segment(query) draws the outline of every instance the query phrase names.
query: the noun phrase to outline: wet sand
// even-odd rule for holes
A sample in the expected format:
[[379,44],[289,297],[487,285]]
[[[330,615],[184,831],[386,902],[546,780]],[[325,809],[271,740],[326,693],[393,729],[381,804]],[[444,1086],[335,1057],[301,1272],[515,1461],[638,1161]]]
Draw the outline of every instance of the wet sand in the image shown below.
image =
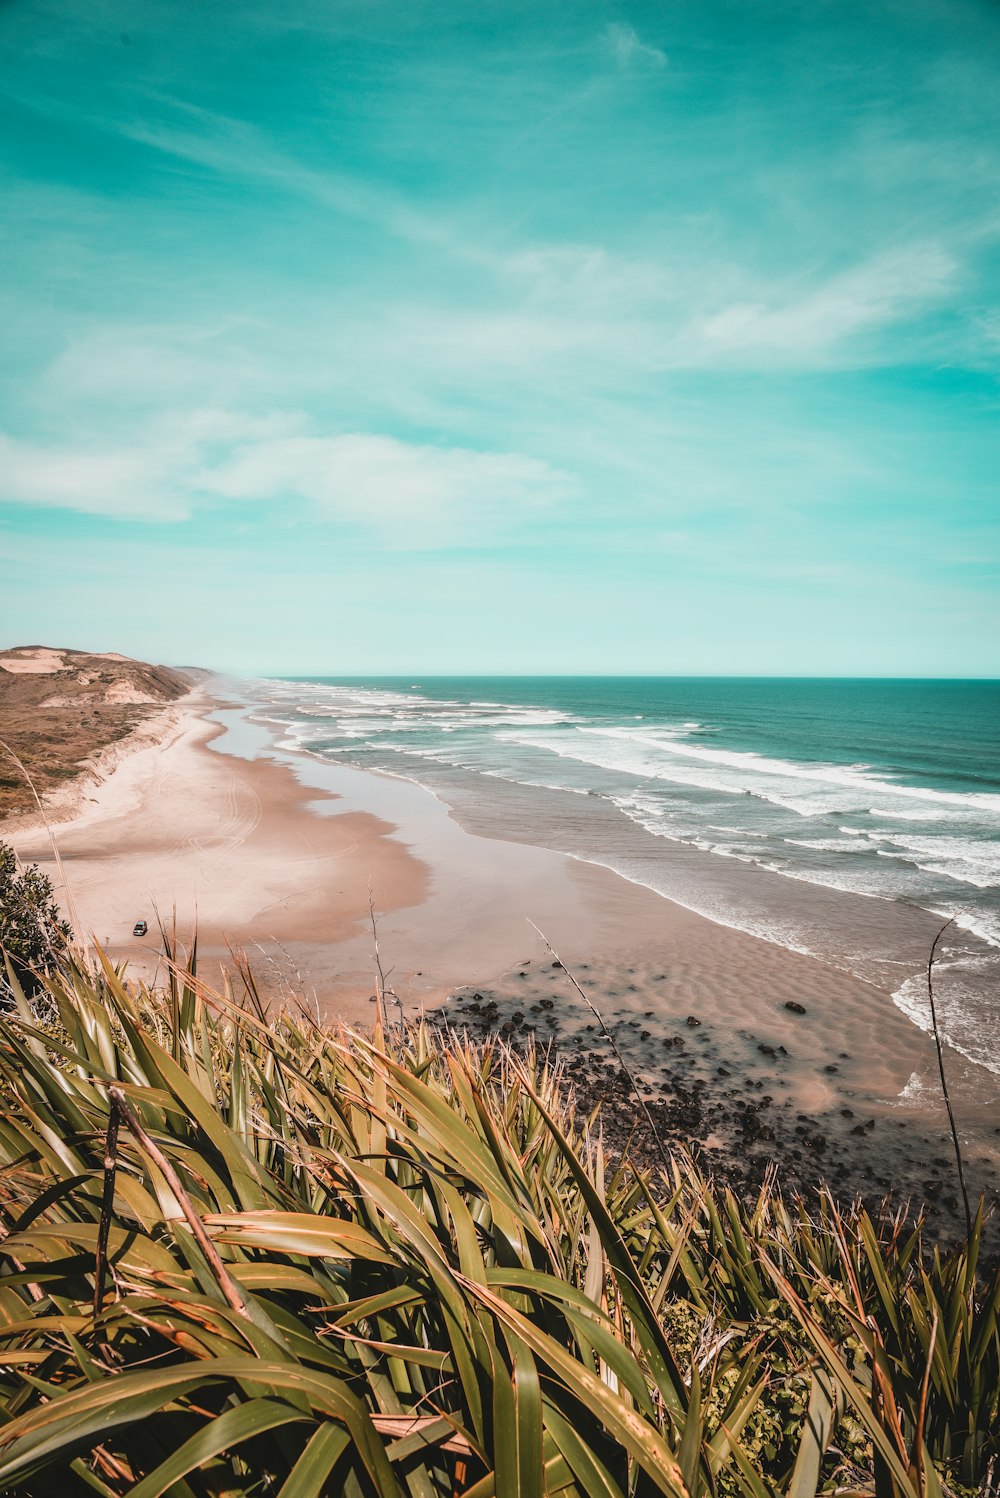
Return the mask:
[[[844,1193],[894,1191],[938,1203],[941,1223],[955,1221],[953,1177],[931,1041],[893,1006],[888,989],[856,979],[816,959],[718,925],[608,871],[558,852],[468,832],[432,793],[412,782],[275,750],[241,711],[197,695],[173,710],[169,736],[122,758],[102,784],[81,790],[77,816],[56,828],[60,871],[43,828],[23,828],[8,836],[22,858],[46,867],[77,930],[93,935],[145,977],[157,970],[156,912],[187,937],[197,920],[199,968],[211,981],[242,947],[272,1001],[300,992],[325,1020],[368,1021],[375,969],[369,902],[376,911],[380,958],[404,1014],[445,1003],[440,1015],[472,1028],[556,1043],[584,1100],[605,1098],[620,1120],[639,1113],[593,1017],[528,921],[539,927],[594,1001],[670,1135],[697,1143],[706,1157],[748,1184],[774,1159],[793,1182],[809,1186],[825,1176]],[[956,1099],[973,1188],[996,1193],[997,1116],[960,1077]],[[132,938],[132,924],[148,919],[150,936]]]
[[[176,931],[185,945],[198,932],[199,969],[212,981],[240,947],[262,966],[262,986],[271,990],[295,975],[293,951],[328,952],[368,917],[369,899],[382,910],[422,900],[428,873],[391,834],[392,826],[373,815],[349,814],[326,820],[311,808],[324,794],[304,791],[288,767],[213,753],[208,746],[225,731],[207,716],[217,704],[196,694],[163,716],[164,738],[147,737],[138,748],[117,758],[101,782],[77,785],[75,809],[62,803],[58,820],[48,831],[36,818],[4,832],[22,860],[39,864],[51,878],[59,900],[79,936],[99,942],[116,961],[126,959],[137,976],[152,978],[160,958],[159,922]],[[139,919],[148,922],[148,935],[135,938],[131,929]]]

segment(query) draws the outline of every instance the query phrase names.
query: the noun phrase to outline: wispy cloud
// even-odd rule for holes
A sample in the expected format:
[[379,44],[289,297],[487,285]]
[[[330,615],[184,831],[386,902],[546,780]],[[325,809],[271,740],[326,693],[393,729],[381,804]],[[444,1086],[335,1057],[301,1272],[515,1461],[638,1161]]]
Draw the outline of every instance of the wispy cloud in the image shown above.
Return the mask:
[[225,411],[194,411],[157,424],[142,445],[121,448],[43,447],[0,436],[0,500],[11,504],[64,509],[153,523],[182,521],[207,503],[229,502],[235,507],[265,502],[292,507],[311,524],[336,523],[373,536],[393,549],[491,545],[561,501],[572,489],[567,476],[546,462],[517,453],[411,443],[371,432],[315,436],[297,413],[279,413],[259,421]]
[[667,65],[667,55],[663,50],[642,40],[633,26],[623,23],[610,23],[606,29],[605,38],[612,54],[619,66],[626,68],[636,65],[661,69]]
[[[399,369],[410,356],[425,382],[443,371],[464,372],[476,385],[502,371],[537,391],[619,387],[623,377],[690,371],[726,372],[879,368],[911,360],[936,331],[928,319],[951,303],[965,271],[960,258],[942,243],[916,243],[886,249],[843,269],[813,263],[787,276],[765,276],[733,259],[709,258],[697,265],[686,255],[638,258],[590,245],[534,246],[508,258],[495,296],[469,309],[435,302],[389,308],[387,334]],[[952,347],[960,337],[979,345],[988,339],[990,323],[978,317],[966,328],[951,329]]]
[[768,300],[739,300],[695,320],[680,338],[681,351],[690,350],[696,362],[808,366],[820,367],[852,360],[862,364],[885,361],[887,350],[857,348],[858,337],[886,327],[941,303],[954,286],[960,268],[952,256],[940,246],[918,244],[891,251],[831,276],[796,297],[783,288],[772,288]]
[[188,501],[171,490],[168,474],[163,472],[160,455],[146,447],[88,449],[74,448],[47,448],[20,442],[0,433],[0,502],[23,506],[67,509],[116,518],[181,521],[191,512]]
[[402,241],[427,246],[472,263],[490,262],[484,246],[458,234],[444,214],[424,212],[405,194],[373,179],[364,179],[328,165],[312,166],[301,153],[283,148],[276,134],[246,119],[193,104],[177,96],[145,90],[136,93],[129,114],[105,113],[99,108],[82,109],[61,98],[20,95],[15,87],[7,93],[33,112],[131,141],[161,155],[197,165],[225,180],[255,184],[283,197],[302,198],[340,215],[366,223]]
[[[349,571],[361,599],[390,554],[397,575],[451,577],[454,597],[469,568],[548,567],[554,535],[568,591],[592,601],[616,568],[622,608],[646,630],[682,580],[697,577],[698,609],[751,626],[766,569],[854,568],[863,554],[902,578],[960,553],[942,534],[996,516],[997,209],[1000,127],[995,20],[977,0],[927,7],[911,27],[896,0],[875,0],[863,13],[835,6],[736,11],[724,0],[656,9],[622,2],[605,8],[416,6],[404,13],[351,0],[253,1],[234,26],[220,27],[214,7],[175,8],[123,1],[26,0],[0,9],[0,85],[9,109],[31,111],[0,143],[8,210],[0,229],[5,354],[0,385],[0,514],[26,535],[121,536],[139,552],[151,542],[143,521],[169,521],[156,543],[207,559],[241,546],[264,571],[280,547],[289,577],[306,564]],[[384,616],[387,666],[401,614]],[[69,510],[114,523],[62,525]],[[609,639],[629,634],[608,615]]]
[[568,493],[568,478],[545,462],[519,454],[409,443],[383,435],[351,433],[334,436],[286,436],[245,445],[224,462],[201,472],[199,482],[206,491],[235,499],[305,499],[318,518],[352,523],[378,533],[385,545],[415,549],[456,545],[486,546],[526,524],[531,513],[543,511]]

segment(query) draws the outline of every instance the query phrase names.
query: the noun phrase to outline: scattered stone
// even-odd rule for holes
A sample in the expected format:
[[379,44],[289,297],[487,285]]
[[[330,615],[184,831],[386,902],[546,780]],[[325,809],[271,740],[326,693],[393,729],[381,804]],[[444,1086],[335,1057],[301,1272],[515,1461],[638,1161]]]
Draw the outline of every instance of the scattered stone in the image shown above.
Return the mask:
[[[755,1191],[775,1161],[785,1161],[785,1185],[810,1200],[825,1181],[843,1203],[860,1194],[870,1211],[877,1208],[887,1190],[897,1202],[927,1207],[934,1227],[930,1239],[948,1244],[955,1226],[955,1210],[944,1203],[955,1188],[945,1160],[946,1140],[933,1132],[904,1141],[901,1132],[913,1127],[897,1117],[860,1119],[846,1101],[853,1096],[862,1110],[870,1100],[863,1093],[847,1089],[833,1109],[798,1114],[797,1072],[790,1065],[743,1078],[731,1071],[729,1045],[772,1059],[787,1057],[787,1049],[736,1026],[720,1029],[697,1016],[669,1016],[663,1009],[639,1011],[628,1004],[620,974],[617,1005],[611,984],[601,984],[610,1023],[640,1072],[650,1066],[653,1041],[662,1048],[660,1071],[639,1078],[639,1096],[644,1098],[664,1139],[711,1156],[712,1170],[738,1192]],[[655,1149],[646,1150],[633,1087],[612,1058],[607,1038],[572,1002],[541,998],[538,983],[531,986],[531,998],[517,986],[517,966],[494,998],[464,991],[454,996],[442,1015],[443,1024],[470,1028],[473,1038],[497,1033],[522,1053],[531,1043],[546,1049],[576,1089],[585,1114],[599,1106],[609,1158],[628,1145],[655,1168]],[[806,1013],[806,1006],[791,1000],[779,1003],[792,1014]],[[690,1057],[685,1050],[687,1030],[706,1029],[691,1045]],[[819,1069],[832,1077],[841,1069],[832,1061]],[[992,1162],[976,1160],[976,1173],[986,1175]],[[936,1146],[942,1169],[929,1163]],[[876,1122],[882,1122],[881,1143],[875,1144]],[[567,1021],[572,1032],[558,1036]],[[524,963],[522,981],[532,975]]]

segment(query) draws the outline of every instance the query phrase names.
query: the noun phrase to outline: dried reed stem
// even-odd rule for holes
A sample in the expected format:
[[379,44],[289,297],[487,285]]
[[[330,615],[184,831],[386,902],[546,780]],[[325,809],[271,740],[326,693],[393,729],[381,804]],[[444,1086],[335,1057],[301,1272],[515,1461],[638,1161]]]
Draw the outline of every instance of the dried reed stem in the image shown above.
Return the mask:
[[114,1197],[117,1166],[117,1151],[119,1127],[121,1115],[116,1093],[112,1090],[105,1146],[103,1192],[95,1258],[93,1312],[93,1321],[96,1329],[102,1306],[107,1262],[107,1248],[111,1221],[114,1209]]
[[158,1168],[175,1197],[192,1232],[227,1302],[234,1311],[246,1320],[252,1319],[246,1303],[205,1228],[171,1163],[146,1132],[124,1095],[117,1088],[111,1088],[110,1094],[127,1126],[140,1146]]
[[553,958],[559,965],[578,994],[598,1021],[602,1032],[609,1042],[620,1067],[629,1082],[632,1091],[645,1116],[650,1133],[660,1155],[664,1169],[670,1171],[672,1160],[647,1104],[640,1092],[636,1077],[626,1062],[611,1031],[608,1027],[601,1013],[570,970],[562,960],[542,931],[529,918],[528,923],[540,938]]
[[942,1042],[937,1017],[932,978],[933,966],[938,945],[945,932],[954,922],[953,916],[938,931],[931,946],[926,969],[928,995],[932,1025],[932,1031],[936,1049],[939,1073],[956,1161],[957,1173],[964,1206],[967,1239],[972,1240],[972,1218],[960,1142],[946,1076]]

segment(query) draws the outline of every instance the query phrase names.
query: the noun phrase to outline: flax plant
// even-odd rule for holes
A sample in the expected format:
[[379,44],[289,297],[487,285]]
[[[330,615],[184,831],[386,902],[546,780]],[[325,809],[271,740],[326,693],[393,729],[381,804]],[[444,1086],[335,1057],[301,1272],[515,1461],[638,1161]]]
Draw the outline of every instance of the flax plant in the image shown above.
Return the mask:
[[557,1063],[493,1040],[477,1045],[418,1024],[360,1031],[321,1028],[302,1008],[268,1016],[245,969],[241,1002],[169,959],[163,987],[137,985],[100,956],[95,970],[68,958],[37,1000],[0,1017],[0,1491],[34,1494],[306,1495],[621,1498],[768,1498],[832,1492],[910,1498],[989,1490],[1000,1451],[1000,1282],[978,1271],[979,1228],[959,1255],[929,1258],[898,1219],[786,1203],[773,1180],[749,1203],[714,1185],[681,1153],[655,1173],[604,1159],[599,1119],[579,1112]]

